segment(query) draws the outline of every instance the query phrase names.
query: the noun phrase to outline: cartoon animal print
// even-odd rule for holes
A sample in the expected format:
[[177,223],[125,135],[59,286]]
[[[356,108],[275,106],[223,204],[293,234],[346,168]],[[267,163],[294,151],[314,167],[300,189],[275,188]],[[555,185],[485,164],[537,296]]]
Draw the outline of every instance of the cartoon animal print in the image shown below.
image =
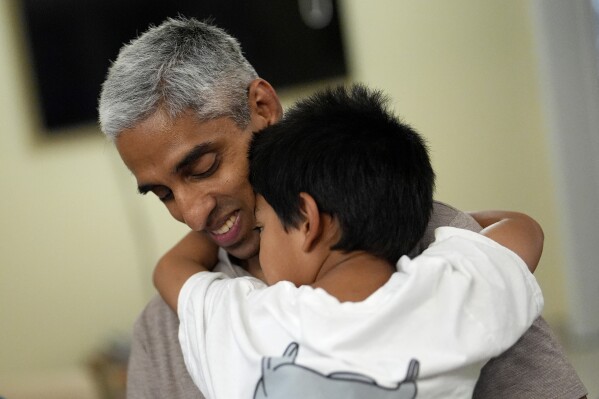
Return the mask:
[[281,357],[263,357],[262,362],[262,376],[257,383],[253,399],[303,399],[308,398],[321,399],[412,399],[416,398],[417,390],[416,380],[419,372],[419,362],[414,359],[410,361],[405,379],[394,388],[380,387],[372,378],[356,373],[343,372],[326,375],[294,363],[299,349],[298,343],[291,343],[286,349]]

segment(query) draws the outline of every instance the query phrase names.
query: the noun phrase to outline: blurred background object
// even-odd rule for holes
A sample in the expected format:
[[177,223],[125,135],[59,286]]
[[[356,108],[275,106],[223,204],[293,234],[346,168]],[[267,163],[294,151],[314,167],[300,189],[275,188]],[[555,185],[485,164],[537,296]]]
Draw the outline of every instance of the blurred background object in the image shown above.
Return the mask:
[[40,112],[48,132],[54,132],[73,125],[94,122],[97,118],[96,108],[99,89],[111,61],[115,59],[121,46],[146,30],[149,25],[158,25],[168,16],[182,15],[203,20],[211,20],[242,42],[245,55],[261,76],[278,88],[342,76],[346,73],[337,8],[332,0],[287,1],[269,0],[174,0],[170,1],[156,0],[55,0],[49,1],[21,0],[23,24],[40,101]]

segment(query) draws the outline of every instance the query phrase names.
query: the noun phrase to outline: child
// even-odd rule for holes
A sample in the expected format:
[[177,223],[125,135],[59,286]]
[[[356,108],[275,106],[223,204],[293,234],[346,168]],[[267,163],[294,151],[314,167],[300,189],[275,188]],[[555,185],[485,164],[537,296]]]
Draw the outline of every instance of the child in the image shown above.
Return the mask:
[[[260,257],[265,283],[253,277],[233,278],[199,269],[186,255],[189,243],[183,242],[163,258],[155,271],[155,283],[168,304],[178,311],[181,323],[179,336],[188,371],[207,398],[361,398],[470,397],[483,363],[512,346],[539,314],[544,301],[531,271],[539,261],[542,235],[535,222],[522,215],[489,226],[482,235],[449,227],[437,229],[435,244],[413,260],[404,256],[422,236],[431,213],[434,176],[425,145],[417,133],[387,112],[382,94],[357,86],[324,91],[296,104],[279,123],[255,134],[249,150],[250,181],[256,193],[256,227],[261,232]],[[496,239],[515,253],[490,240]],[[226,375],[237,376],[233,382]]]

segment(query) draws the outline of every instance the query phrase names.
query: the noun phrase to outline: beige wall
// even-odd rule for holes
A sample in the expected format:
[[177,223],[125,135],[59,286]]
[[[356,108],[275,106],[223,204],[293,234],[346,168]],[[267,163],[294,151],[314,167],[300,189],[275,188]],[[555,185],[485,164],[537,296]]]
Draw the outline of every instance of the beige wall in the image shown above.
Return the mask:
[[[93,350],[115,335],[127,333],[137,313],[152,293],[150,273],[157,256],[180,237],[185,228],[171,220],[158,202],[136,196],[133,180],[120,163],[111,145],[105,142],[95,127],[81,128],[93,134],[73,134],[60,140],[41,139],[27,66],[11,1],[0,1],[0,182],[0,373],[70,367],[84,361]],[[545,252],[538,275],[546,294],[546,317],[556,325],[564,319],[562,272],[555,203],[547,147],[539,105],[536,69],[527,3],[517,0],[497,2],[455,1],[344,0],[342,6],[352,78],[386,90],[392,98],[398,112],[429,139],[438,176],[438,198],[464,209],[500,208],[522,210],[536,217],[544,226],[546,234]],[[284,100],[287,105],[297,91],[285,91]]]
[[0,127],[1,203],[0,214],[0,372],[67,367],[86,361],[91,352],[110,339],[129,332],[132,322],[151,293],[150,271],[159,253],[182,234],[183,229],[168,217],[158,204],[138,198],[134,183],[110,144],[106,142],[97,128],[90,126],[65,137],[50,140],[41,135],[34,104],[31,100],[26,57],[20,46],[19,31],[11,2],[3,0],[0,5]]

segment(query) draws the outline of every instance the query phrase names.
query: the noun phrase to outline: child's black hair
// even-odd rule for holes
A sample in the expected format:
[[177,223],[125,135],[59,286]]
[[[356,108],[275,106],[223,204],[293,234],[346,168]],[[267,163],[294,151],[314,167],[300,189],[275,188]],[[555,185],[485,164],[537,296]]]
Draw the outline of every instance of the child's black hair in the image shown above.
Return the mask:
[[285,115],[281,121],[255,134],[249,149],[250,172],[249,178],[255,192],[262,195],[275,211],[285,228],[298,226],[301,216],[299,210],[299,192],[306,192],[314,198],[321,212],[331,215],[338,221],[342,232],[340,240],[332,249],[350,251],[363,250],[394,263],[404,254],[408,253],[422,236],[429,220],[432,208],[435,177],[424,141],[411,127],[399,121],[387,108],[387,99],[380,91],[372,91],[361,85],[354,85],[348,88],[340,87],[325,90],[295,104]]

